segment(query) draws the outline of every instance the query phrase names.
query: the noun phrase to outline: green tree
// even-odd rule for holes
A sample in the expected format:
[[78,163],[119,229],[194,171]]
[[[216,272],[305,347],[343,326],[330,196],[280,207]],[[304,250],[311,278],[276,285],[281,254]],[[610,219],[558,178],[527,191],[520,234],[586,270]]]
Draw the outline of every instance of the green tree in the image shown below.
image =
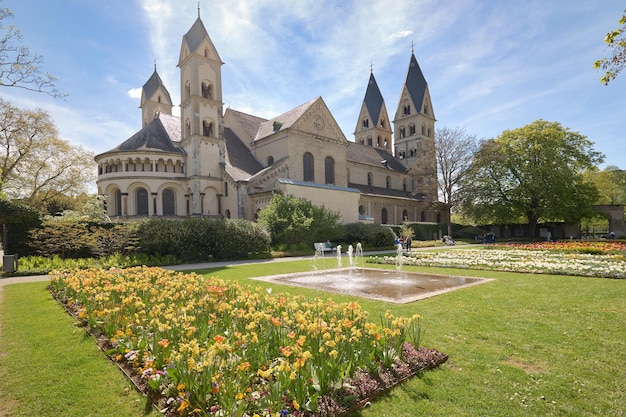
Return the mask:
[[464,213],[479,221],[514,222],[525,219],[528,225],[528,234],[534,237],[537,221],[563,221],[578,222],[581,218],[593,215],[593,205],[599,196],[595,185],[584,180],[583,172],[602,162],[604,155],[593,150],[593,143],[579,133],[570,131],[557,122],[549,122],[541,119],[521,128],[505,131],[499,137],[483,142],[474,158],[471,171],[464,181],[462,207]]
[[5,23],[8,18],[13,17],[13,12],[8,8],[0,8],[0,86],[18,88],[36,92],[42,92],[56,98],[64,97],[66,95],[59,93],[55,86],[56,79],[51,75],[43,72],[41,65],[43,61],[42,56],[37,54],[32,55],[27,47],[20,45],[22,38],[21,32],[11,25],[5,27]]
[[609,205],[626,203],[626,171],[620,169],[616,166],[611,165],[602,170],[595,169],[585,172],[585,176],[586,180],[594,183],[599,193],[599,197],[595,204],[605,204]]
[[[435,155],[437,160],[439,192],[443,203],[447,206],[448,214],[448,219],[450,219],[450,212],[457,203],[457,194],[460,193],[460,187],[463,183],[463,180],[468,173],[470,169],[474,155],[478,148],[479,143],[475,135],[469,134],[463,128],[457,127],[453,129],[445,127],[436,130],[435,137]],[[447,225],[448,235],[452,237],[452,224],[448,220]]]
[[2,182],[2,190],[11,200],[19,200],[27,205],[44,209],[48,203],[62,196],[75,197],[87,191],[88,186],[95,178],[96,172],[92,153],[59,138],[57,129],[47,113],[41,110],[22,110],[5,101],[0,98],[0,182]]
[[322,206],[315,206],[310,201],[303,198],[297,198],[290,195],[275,194],[268,206],[259,213],[258,222],[265,226],[271,235],[273,245],[284,244],[294,248],[299,244],[307,244],[327,240],[341,233],[339,224],[340,214],[329,211]]
[[626,65],[626,9],[623,15],[620,19],[619,23],[621,27],[606,34],[604,41],[608,44],[607,48],[612,49],[614,54],[610,57],[595,61],[594,68],[605,71],[600,81],[606,85],[617,76]]

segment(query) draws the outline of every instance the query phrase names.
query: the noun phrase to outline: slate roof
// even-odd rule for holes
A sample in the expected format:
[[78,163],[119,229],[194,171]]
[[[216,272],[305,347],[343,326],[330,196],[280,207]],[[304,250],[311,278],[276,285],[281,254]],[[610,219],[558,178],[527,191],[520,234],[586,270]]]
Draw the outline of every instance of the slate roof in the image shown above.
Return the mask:
[[[242,140],[229,128],[224,128],[224,135],[226,146],[226,153],[228,162],[227,166],[227,170],[234,180],[246,180],[263,169],[263,165],[259,162]],[[233,169],[228,169],[229,167]]]
[[386,167],[391,170],[404,173],[408,171],[404,165],[403,165],[389,153],[385,150],[357,143],[353,142],[348,142],[348,146],[346,152],[346,159],[349,161],[365,164],[378,167]]
[[[160,118],[165,115],[161,115],[153,120],[145,127],[136,133],[117,147],[106,153],[119,152],[150,151],[156,151],[172,153],[183,153],[183,150],[174,145],[170,136],[170,132],[166,128]],[[169,128],[172,120],[168,118],[167,123]],[[180,126],[178,126],[176,131],[180,131]],[[178,140],[180,140],[180,133],[178,133]]]
[[272,119],[262,122],[258,131],[254,139],[255,141],[263,138],[275,133],[274,128],[274,121],[281,124],[280,130],[284,130],[291,127],[317,100],[321,99],[321,97],[317,97],[309,101],[276,117]]
[[198,17],[192,26],[189,30],[183,37],[183,43],[186,43],[187,47],[188,47],[190,52],[196,52],[197,54],[197,49],[201,44],[204,39],[207,38],[211,44],[213,51],[217,54],[218,60],[220,60],[219,55],[212,42],[200,17]]
[[344,191],[345,192],[360,193],[359,189],[352,187],[346,187],[338,186],[330,184],[324,184],[305,181],[301,181],[283,178],[277,178],[276,182],[283,184],[295,185],[300,186],[314,188],[318,188],[330,190]]
[[422,105],[427,87],[427,83],[423,74],[418,64],[414,54],[412,53],[405,83],[417,111],[422,112]]
[[151,76],[147,81],[142,87],[145,99],[148,99],[153,96],[153,94],[157,91],[159,87],[163,87],[166,96],[167,102],[171,104],[172,102],[171,98],[168,91],[160,77],[157,72],[155,67],[155,70]]
[[364,194],[371,194],[392,197],[402,197],[421,201],[420,196],[418,195],[412,195],[410,191],[406,191],[394,189],[390,189],[382,187],[371,186],[362,184],[348,183],[348,186],[353,189],[356,189],[360,192]]
[[240,138],[243,140],[249,139],[250,142],[255,138],[258,131],[262,123],[267,121],[267,119],[262,118],[231,109],[232,108],[226,109],[230,114],[239,124],[244,130],[248,136],[248,138]]
[[366,92],[364,100],[369,113],[372,119],[373,127],[378,126],[378,120],[384,101],[383,97],[378,86],[373,73],[371,73]]

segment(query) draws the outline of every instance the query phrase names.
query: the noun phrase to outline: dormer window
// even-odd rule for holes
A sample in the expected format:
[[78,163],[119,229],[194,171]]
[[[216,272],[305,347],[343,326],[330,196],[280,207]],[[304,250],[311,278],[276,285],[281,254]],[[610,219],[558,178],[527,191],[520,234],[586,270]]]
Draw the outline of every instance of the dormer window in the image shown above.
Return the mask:
[[273,132],[277,132],[280,131],[281,127],[282,127],[282,123],[275,121],[273,124]]

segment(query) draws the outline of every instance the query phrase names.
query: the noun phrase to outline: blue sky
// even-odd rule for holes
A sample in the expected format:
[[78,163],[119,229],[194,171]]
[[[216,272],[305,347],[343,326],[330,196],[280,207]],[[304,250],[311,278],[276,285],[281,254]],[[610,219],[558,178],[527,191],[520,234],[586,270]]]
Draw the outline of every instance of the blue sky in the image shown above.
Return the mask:
[[[588,137],[607,158],[602,166],[615,165],[626,170],[626,72],[606,87],[599,82],[600,73],[592,68],[593,62],[609,54],[602,39],[607,32],[617,27],[626,3],[590,0],[517,1],[509,0],[260,0],[200,1],[200,15],[223,61],[223,97],[225,106],[268,119],[321,95],[348,139],[352,140],[372,65],[389,113],[393,117],[409,63],[412,43],[417,59],[429,85],[438,128],[459,126],[481,138],[494,138],[505,130],[521,127],[538,119],[553,120]],[[2,0],[0,6],[12,9],[15,15],[8,23],[21,30],[25,47],[44,57],[43,69],[56,77],[58,90],[69,95],[62,101],[44,95],[10,88],[0,88],[0,96],[21,108],[39,108],[51,113],[63,139],[99,154],[116,146],[142,127],[139,106],[140,89],[154,71],[154,62],[176,105],[180,102],[177,61],[182,38],[197,17],[198,0]]]

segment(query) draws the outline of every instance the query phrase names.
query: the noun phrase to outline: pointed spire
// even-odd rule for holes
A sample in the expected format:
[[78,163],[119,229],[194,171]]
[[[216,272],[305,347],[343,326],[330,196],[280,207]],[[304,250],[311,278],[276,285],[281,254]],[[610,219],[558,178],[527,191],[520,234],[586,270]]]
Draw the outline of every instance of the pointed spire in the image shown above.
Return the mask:
[[384,100],[376,81],[372,71],[370,75],[369,81],[364,100],[366,106],[371,118],[372,118],[373,126],[378,126],[378,119],[380,115],[381,109],[383,106]]
[[421,108],[427,88],[427,83],[413,52],[412,53],[406,78],[405,85],[408,90],[414,105],[418,110]]

